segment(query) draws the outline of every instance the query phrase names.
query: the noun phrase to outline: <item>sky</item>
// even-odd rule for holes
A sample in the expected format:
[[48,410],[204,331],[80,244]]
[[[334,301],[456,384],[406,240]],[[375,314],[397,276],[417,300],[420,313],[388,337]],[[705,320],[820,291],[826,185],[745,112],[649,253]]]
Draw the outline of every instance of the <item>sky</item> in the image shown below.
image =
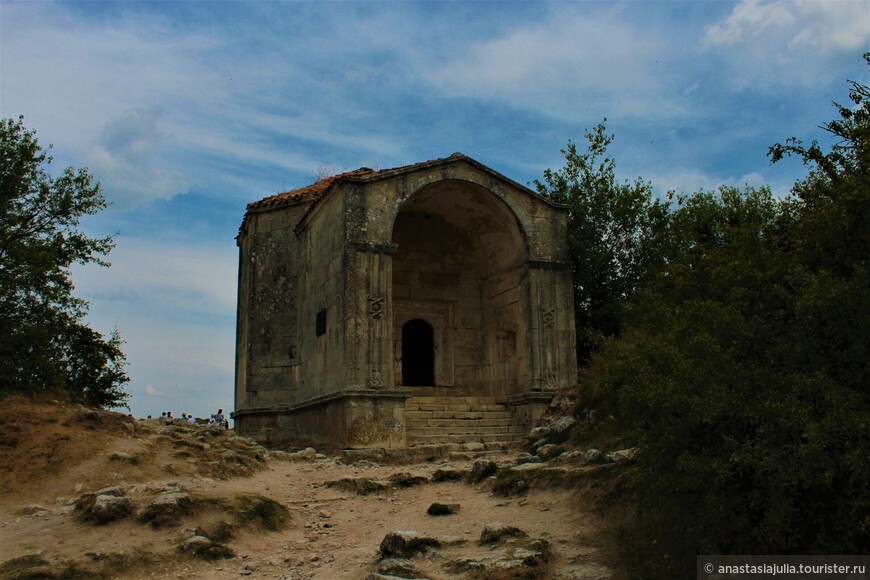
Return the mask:
[[768,185],[780,196],[806,171],[796,159],[770,165],[768,146],[794,136],[830,147],[832,139],[818,126],[836,116],[832,101],[848,104],[848,80],[869,81],[862,54],[870,48],[870,0],[785,1],[515,2],[292,2],[286,1],[0,2],[0,115],[24,119],[43,145],[53,144],[54,168],[87,167],[100,183],[111,207],[82,224],[89,235],[116,235],[111,268],[75,267],[75,294],[90,301],[89,325],[107,334],[116,327],[126,342],[131,410],[138,418],[168,410],[203,416],[233,408],[234,353],[238,251],[234,241],[248,202],[308,184],[322,164],[348,171],[363,166],[386,169],[461,152],[525,185],[542,177],[543,170],[562,166],[561,148],[604,119],[616,139],[610,150],[621,178],[650,180],[659,196],[670,190],[688,193],[721,185]]

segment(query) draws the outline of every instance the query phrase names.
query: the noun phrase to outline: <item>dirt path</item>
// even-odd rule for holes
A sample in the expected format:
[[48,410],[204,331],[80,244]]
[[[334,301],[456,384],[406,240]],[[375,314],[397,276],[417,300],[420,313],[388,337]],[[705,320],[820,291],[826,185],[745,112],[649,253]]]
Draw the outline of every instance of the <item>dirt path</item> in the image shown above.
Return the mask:
[[[392,474],[407,472],[429,480],[438,468],[470,469],[472,460],[406,465],[380,465],[363,461],[348,466],[331,457],[304,461],[265,461],[259,471],[222,480],[202,474],[207,464],[175,451],[170,461],[155,433],[140,428],[135,436],[116,436],[90,432],[94,451],[79,458],[41,477],[38,470],[27,470],[28,481],[7,477],[0,493],[0,562],[31,555],[51,564],[52,571],[63,564],[104,571],[112,578],[199,578],[364,579],[378,568],[378,547],[387,532],[412,529],[450,543],[414,556],[410,560],[422,578],[615,578],[610,547],[603,539],[606,522],[580,491],[531,488],[524,496],[501,497],[493,494],[491,479],[475,484],[459,481],[429,482],[409,487],[392,487],[363,495],[349,489],[326,484],[347,478],[386,481]],[[114,485],[121,487],[140,513],[161,491],[184,491],[205,506],[156,529],[130,517],[103,525],[81,522],[72,503],[83,493]],[[226,544],[235,554],[234,558],[206,561],[180,553],[177,546],[200,530],[213,530],[229,517],[224,508],[214,507],[249,494],[259,494],[287,507],[291,516],[283,528],[273,532],[253,526],[236,526]],[[530,538],[547,540],[550,558],[538,565],[497,574],[499,563],[515,538],[484,546],[477,542],[486,523],[500,522],[521,528]],[[431,503],[460,504],[459,514],[435,517],[426,514]],[[492,458],[503,464],[514,463],[515,455],[507,453]],[[459,560],[464,566],[449,566]]]

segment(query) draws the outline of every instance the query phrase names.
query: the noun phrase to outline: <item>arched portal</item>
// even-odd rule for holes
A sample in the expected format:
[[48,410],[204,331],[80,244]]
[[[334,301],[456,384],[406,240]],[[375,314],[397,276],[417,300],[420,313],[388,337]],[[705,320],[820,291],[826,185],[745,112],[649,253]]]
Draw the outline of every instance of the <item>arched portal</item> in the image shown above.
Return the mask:
[[[404,386],[429,386],[462,390],[463,394],[487,396],[506,395],[516,392],[518,385],[530,383],[530,356],[526,347],[529,326],[528,247],[525,235],[513,210],[499,197],[480,185],[457,180],[444,180],[427,185],[410,196],[400,207],[394,223],[392,241],[397,246],[392,263],[393,328],[395,338],[402,337],[401,358],[397,357],[394,372]],[[421,382],[430,377],[408,376],[406,356],[415,356],[406,343],[406,325],[417,319],[431,330],[434,350],[430,358],[433,371],[430,382]]]
[[434,332],[432,326],[423,319],[415,318],[402,325],[402,384],[406,386],[435,386],[434,365]]

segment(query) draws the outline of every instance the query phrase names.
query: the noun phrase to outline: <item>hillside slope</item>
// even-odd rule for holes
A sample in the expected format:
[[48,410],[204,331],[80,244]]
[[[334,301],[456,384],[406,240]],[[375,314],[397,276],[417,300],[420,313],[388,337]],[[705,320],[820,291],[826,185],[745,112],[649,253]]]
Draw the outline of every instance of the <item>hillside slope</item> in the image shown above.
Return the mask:
[[[472,452],[454,453],[451,460],[405,465],[382,465],[362,459],[350,464],[309,450],[297,453],[270,452],[250,440],[218,428],[139,420],[117,413],[85,408],[68,402],[11,397],[0,402],[0,578],[237,578],[346,579],[403,577],[448,578],[620,578],[594,473],[599,470],[563,462],[516,464],[516,452],[475,458]],[[454,515],[434,516],[426,513],[434,501],[450,507]],[[416,530],[416,536],[395,536],[381,543],[390,531]]]

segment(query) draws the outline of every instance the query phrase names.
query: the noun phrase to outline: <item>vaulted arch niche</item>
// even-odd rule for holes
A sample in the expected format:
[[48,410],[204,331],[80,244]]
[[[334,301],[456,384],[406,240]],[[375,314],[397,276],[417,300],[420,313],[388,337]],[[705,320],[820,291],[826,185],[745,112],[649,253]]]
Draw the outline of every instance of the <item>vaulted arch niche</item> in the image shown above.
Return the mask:
[[[419,390],[424,389],[445,394],[491,396],[508,395],[517,391],[518,385],[530,383],[528,335],[529,294],[528,285],[528,247],[526,238],[512,209],[496,195],[479,185],[457,180],[445,180],[422,188],[407,199],[401,207],[394,223],[392,240],[397,246],[392,263],[393,330],[395,359],[394,376],[398,384]],[[417,346],[404,344],[410,336],[404,329],[408,321],[423,320],[431,326],[434,357],[432,380],[429,385],[409,384],[409,377],[429,376],[410,367],[422,363],[407,359],[409,353],[418,352]]]

